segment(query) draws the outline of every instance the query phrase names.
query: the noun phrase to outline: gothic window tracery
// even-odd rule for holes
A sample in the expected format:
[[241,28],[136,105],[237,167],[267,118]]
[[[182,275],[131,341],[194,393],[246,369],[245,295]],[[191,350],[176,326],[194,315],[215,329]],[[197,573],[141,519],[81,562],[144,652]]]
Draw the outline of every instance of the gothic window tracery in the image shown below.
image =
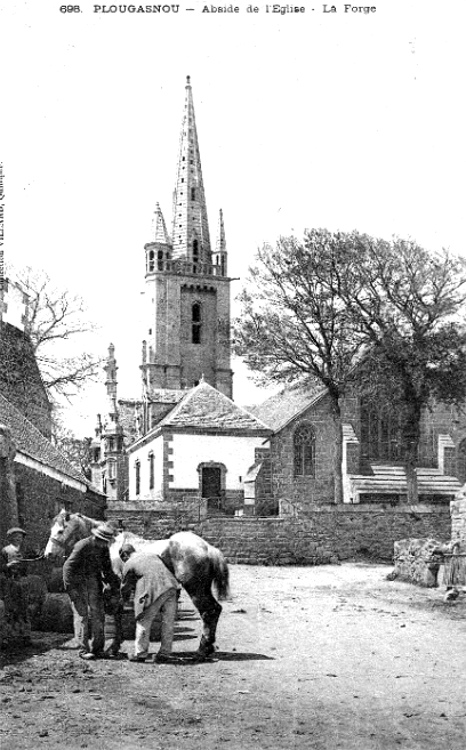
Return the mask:
[[374,402],[361,405],[361,439],[369,459],[397,461],[403,459],[403,447],[401,427],[401,417],[399,409],[389,404],[380,405]]
[[294,459],[294,476],[314,476],[315,472],[315,434],[311,425],[307,424],[301,424],[296,429],[293,437]]

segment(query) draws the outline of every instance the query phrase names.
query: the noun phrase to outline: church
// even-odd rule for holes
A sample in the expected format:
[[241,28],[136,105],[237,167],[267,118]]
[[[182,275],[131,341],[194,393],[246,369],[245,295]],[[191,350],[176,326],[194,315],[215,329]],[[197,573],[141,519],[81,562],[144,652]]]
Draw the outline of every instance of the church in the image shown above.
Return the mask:
[[118,399],[115,347],[110,345],[105,368],[107,403],[103,420],[99,417],[92,452],[92,482],[106,493],[110,512],[147,509],[164,511],[180,508],[199,514],[210,512],[244,512],[244,483],[272,431],[262,421],[233,402],[233,373],[231,367],[230,322],[230,279],[223,212],[219,211],[215,247],[211,243],[191,83],[187,77],[170,236],[160,205],[156,204],[150,241],[145,245],[144,329],[142,333],[141,394],[139,399]]
[[[141,335],[141,395],[134,399],[118,399],[116,349],[110,344],[105,368],[107,405],[99,419],[92,448],[92,481],[106,494],[109,516],[122,519],[156,513],[162,518],[172,514],[182,523],[199,521],[216,515],[240,517],[301,517],[335,505],[334,456],[337,442],[327,390],[319,386],[287,388],[257,407],[242,408],[233,401],[233,375],[230,358],[230,279],[224,219],[220,209],[215,246],[211,244],[191,83],[187,78],[170,235],[161,208],[156,204],[150,240],[145,246],[144,329]],[[356,386],[343,398],[343,505],[373,510],[406,504],[407,484],[395,407],[382,414],[379,403],[363,403]],[[466,420],[460,412],[436,403],[423,414],[418,476],[419,501],[430,507],[448,504],[466,478]]]

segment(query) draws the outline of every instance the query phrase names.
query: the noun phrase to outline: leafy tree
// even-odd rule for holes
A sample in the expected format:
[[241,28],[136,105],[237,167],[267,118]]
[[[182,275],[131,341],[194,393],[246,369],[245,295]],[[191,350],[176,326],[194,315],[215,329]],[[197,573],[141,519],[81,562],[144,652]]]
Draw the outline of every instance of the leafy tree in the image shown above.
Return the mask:
[[319,380],[328,389],[335,427],[337,449],[335,453],[335,500],[342,499],[341,459],[342,441],[340,400],[356,371],[361,389],[366,394],[375,389],[402,404],[400,409],[410,503],[417,500],[416,466],[419,446],[421,412],[434,399],[459,405],[466,399],[466,338],[460,317],[466,298],[466,261],[446,254],[430,254],[413,242],[396,239],[389,242],[358,233],[332,233],[325,230],[306,231],[303,243],[293,237],[281,238],[274,248],[267,246],[257,252],[256,264],[250,271],[247,285],[240,297],[243,312],[235,325],[235,349],[250,368],[275,381],[290,382],[307,378]]
[[84,385],[96,378],[103,360],[87,352],[80,351],[76,354],[76,343],[79,337],[94,331],[96,327],[87,320],[85,306],[82,298],[65,290],[58,289],[45,271],[37,271],[28,267],[19,271],[14,269],[10,274],[15,277],[28,297],[28,330],[44,384],[53,403],[61,399],[69,400]]
[[362,389],[380,388],[397,395],[396,401],[402,404],[402,433],[408,484],[408,501],[415,503],[418,497],[416,467],[418,460],[421,414],[435,400],[462,407],[466,399],[466,334],[462,319],[466,298],[466,260],[446,253],[429,253],[413,241],[396,238],[389,242],[354,233],[342,249],[344,274],[339,274],[337,283],[331,282],[355,323],[367,338],[370,354]]
[[[343,237],[320,229],[307,235],[312,244],[301,243],[294,237],[280,238],[275,247],[265,246],[257,252],[255,267],[250,268],[247,286],[240,295],[242,310],[241,317],[235,322],[234,345],[236,354],[242,356],[248,367],[261,374],[262,379],[285,383],[296,381],[319,381],[328,389],[335,432],[334,474],[336,503],[343,500],[341,464],[343,440],[340,401],[356,363],[363,353],[367,337],[354,322],[338,292],[338,280],[335,275]],[[349,263],[356,262],[349,254],[347,258]]]

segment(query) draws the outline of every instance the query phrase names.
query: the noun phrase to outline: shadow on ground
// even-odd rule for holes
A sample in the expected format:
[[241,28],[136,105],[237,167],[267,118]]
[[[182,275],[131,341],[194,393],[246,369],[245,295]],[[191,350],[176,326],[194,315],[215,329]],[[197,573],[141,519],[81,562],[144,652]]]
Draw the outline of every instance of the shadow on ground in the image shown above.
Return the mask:
[[38,632],[32,632],[32,645],[12,644],[0,652],[0,668],[7,666],[21,663],[35,656],[57,648],[67,648],[63,645],[71,640],[72,636],[68,634],[48,633]]

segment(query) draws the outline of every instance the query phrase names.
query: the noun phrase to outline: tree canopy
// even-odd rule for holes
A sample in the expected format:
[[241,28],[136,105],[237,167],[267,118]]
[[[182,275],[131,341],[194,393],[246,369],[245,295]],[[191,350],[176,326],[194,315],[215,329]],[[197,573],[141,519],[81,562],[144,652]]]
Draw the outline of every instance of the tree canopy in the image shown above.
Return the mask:
[[[417,491],[414,468],[418,449],[421,411],[433,398],[458,405],[466,401],[466,335],[462,317],[466,299],[466,261],[447,252],[429,253],[413,241],[396,238],[386,241],[356,232],[346,233],[314,229],[306,232],[302,242],[294,237],[280,238],[275,247],[266,246],[258,251],[255,264],[250,270],[247,284],[240,297],[241,316],[235,323],[235,349],[251,369],[261,372],[264,379],[287,382],[311,378],[320,380],[328,389],[341,440],[340,400],[357,367],[361,390],[375,388],[398,394],[403,402],[404,439],[407,447],[408,492],[415,499]],[[337,450],[335,471],[342,457]]]

